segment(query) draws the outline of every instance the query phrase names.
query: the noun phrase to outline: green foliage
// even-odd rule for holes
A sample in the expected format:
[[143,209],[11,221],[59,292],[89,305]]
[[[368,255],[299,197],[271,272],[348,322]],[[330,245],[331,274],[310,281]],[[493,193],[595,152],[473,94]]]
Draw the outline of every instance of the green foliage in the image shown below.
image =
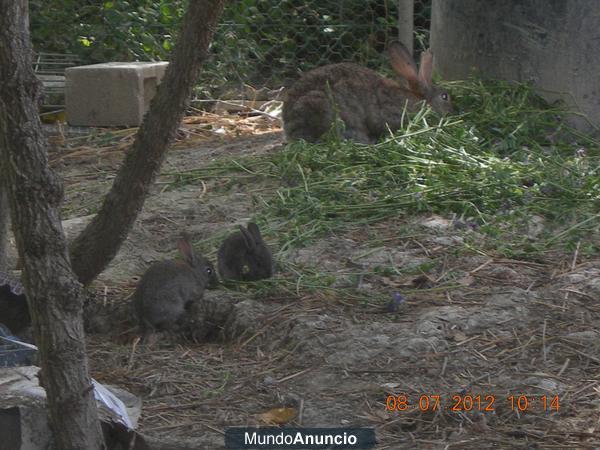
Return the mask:
[[308,1],[304,0],[281,0],[276,2],[264,0],[244,0],[230,3],[226,9],[220,29],[215,40],[215,50],[222,64],[227,65],[238,79],[250,83],[267,79],[283,83],[289,78],[296,79],[299,72],[322,64],[350,60],[366,63],[378,62],[385,43],[394,37],[397,18],[396,2],[389,0],[366,1],[348,0],[343,1],[335,0]]
[[[513,257],[538,254],[556,246],[569,249],[580,243],[580,251],[590,254],[598,251],[600,228],[600,144],[573,131],[563,122],[564,110],[544,103],[528,85],[470,80],[448,84],[456,104],[465,114],[441,119],[425,108],[408,119],[403,129],[389,136],[377,145],[367,146],[331,138],[323,144],[294,142],[278,153],[255,160],[236,161],[236,165],[269,178],[280,177],[281,183],[274,196],[263,199],[264,210],[258,215],[267,222],[284,224],[277,231],[283,249],[302,245],[318,236],[354,229],[363,225],[423,212],[454,216],[458,227],[476,229],[487,236],[487,240],[467,244],[476,247],[490,247],[502,254]],[[542,221],[542,231],[533,238],[527,231]]]
[[[541,217],[552,223],[542,240],[545,244],[566,243],[582,240],[592,243],[600,225],[600,144],[578,136],[562,123],[562,109],[545,104],[529,86],[502,82],[469,81],[453,84],[452,91],[459,108],[470,112],[462,116],[438,119],[425,110],[415,114],[403,129],[376,146],[364,146],[345,141],[329,142],[326,146],[296,142],[274,157],[275,171],[282,174],[287,183],[270,203],[270,213],[296,222],[289,228],[325,232],[406,214],[424,211],[455,215],[473,219],[506,253],[539,250],[523,232],[535,217]],[[550,234],[553,227],[562,231]]]
[[[230,88],[237,90],[243,84],[278,87],[297,78],[299,73],[319,65],[349,60],[377,67],[383,60],[381,53],[389,40],[397,36],[397,4],[393,0],[241,0],[234,2],[228,2],[211,47],[214,57],[206,65],[203,72],[200,92],[218,94]],[[187,2],[183,0],[74,1],[68,0],[31,0],[31,26],[34,48],[40,51],[78,54],[86,63],[116,60],[163,60],[168,58]]]
[[36,50],[41,51],[78,54],[85,62],[100,62],[112,60],[158,60],[167,58],[173,44],[173,34],[177,30],[186,5],[185,0],[170,0],[86,1],[74,2],[70,0],[30,0],[30,10],[32,41]]

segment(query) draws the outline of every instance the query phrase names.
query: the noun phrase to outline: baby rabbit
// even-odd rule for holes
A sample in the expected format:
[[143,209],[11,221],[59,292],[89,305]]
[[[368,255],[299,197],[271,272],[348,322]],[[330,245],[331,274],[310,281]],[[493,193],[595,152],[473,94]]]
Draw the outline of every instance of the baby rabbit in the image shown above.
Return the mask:
[[422,53],[420,68],[418,72],[414,60],[404,45],[396,40],[389,45],[388,51],[391,64],[396,73],[402,78],[398,81],[385,78],[372,70],[352,63],[332,64],[317,68],[306,73],[293,85],[287,91],[282,113],[285,134],[288,140],[303,139],[310,142],[315,142],[330,129],[337,115],[345,123],[344,138],[361,143],[374,143],[386,132],[388,126],[392,131],[401,128],[404,108],[410,111],[418,110],[420,102],[425,102],[436,112],[443,114],[453,112],[449,94],[432,83],[433,54],[428,50]]
[[273,264],[271,252],[263,240],[258,227],[255,223],[248,223],[247,229],[240,225],[239,227],[240,231],[234,233],[227,237],[220,247],[218,253],[218,267],[219,273],[222,279],[228,279],[246,281],[252,281],[271,277],[273,273]]
[[188,235],[184,235],[177,243],[180,252],[184,259],[183,261],[170,260],[154,263],[143,275],[134,294],[133,300],[140,327],[145,332],[150,329],[163,330],[172,329],[183,318],[188,314],[194,302],[202,298],[205,288],[213,286],[218,282],[213,265],[206,258],[193,251]]

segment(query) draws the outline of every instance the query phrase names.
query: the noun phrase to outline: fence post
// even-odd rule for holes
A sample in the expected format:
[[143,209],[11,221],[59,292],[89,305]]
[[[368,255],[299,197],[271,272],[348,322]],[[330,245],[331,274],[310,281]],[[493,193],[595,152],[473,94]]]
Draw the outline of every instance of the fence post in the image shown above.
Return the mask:
[[412,55],[413,52],[414,21],[414,0],[398,0],[398,38],[407,48]]

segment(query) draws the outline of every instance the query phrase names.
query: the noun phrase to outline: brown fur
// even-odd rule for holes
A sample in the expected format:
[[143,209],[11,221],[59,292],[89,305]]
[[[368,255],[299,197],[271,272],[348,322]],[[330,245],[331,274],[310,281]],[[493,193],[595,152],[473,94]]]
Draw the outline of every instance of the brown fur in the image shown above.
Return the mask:
[[[420,106],[419,102],[426,101],[435,110],[441,113],[446,113],[452,110],[448,94],[431,83],[431,53],[424,52],[422,60],[422,70],[417,74],[416,66],[404,46],[399,43],[392,43],[389,50],[392,66],[401,77],[400,81],[386,79],[373,70],[351,63],[332,64],[309,71],[287,90],[283,110],[283,120],[285,133],[289,140],[303,139],[310,142],[316,142],[330,129],[337,113],[345,125],[344,138],[363,143],[374,143],[389,129],[395,130],[401,127],[401,119],[405,108],[412,112]],[[447,100],[440,100],[443,93]]]
[[180,252],[183,260],[171,260],[156,262],[144,273],[137,287],[133,297],[133,301],[139,324],[142,331],[147,332],[154,329],[161,330],[174,329],[180,321],[188,315],[193,304],[201,299],[206,288],[216,284],[217,280],[213,265],[201,255],[193,251],[189,236],[185,235],[177,243]]
[[239,231],[228,236],[224,241],[218,251],[218,270],[223,280],[231,279],[229,280],[253,281],[269,278],[273,275],[273,264],[272,255],[270,250],[264,241],[258,227],[255,223],[249,222],[246,228],[239,226]]

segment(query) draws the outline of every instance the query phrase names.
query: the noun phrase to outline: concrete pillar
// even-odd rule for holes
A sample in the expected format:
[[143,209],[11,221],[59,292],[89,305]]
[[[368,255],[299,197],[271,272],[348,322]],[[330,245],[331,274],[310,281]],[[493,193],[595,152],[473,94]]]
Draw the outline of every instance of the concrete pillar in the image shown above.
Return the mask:
[[398,0],[398,20],[399,40],[404,44],[411,54],[413,53],[414,25],[414,0]]
[[585,114],[587,118],[573,115],[568,119],[580,130],[588,132],[596,130],[600,127],[600,18],[599,2],[595,0],[432,0],[431,44],[435,57],[435,69],[446,79],[464,79],[476,68],[484,77],[531,82],[548,101],[563,99],[570,108]]

